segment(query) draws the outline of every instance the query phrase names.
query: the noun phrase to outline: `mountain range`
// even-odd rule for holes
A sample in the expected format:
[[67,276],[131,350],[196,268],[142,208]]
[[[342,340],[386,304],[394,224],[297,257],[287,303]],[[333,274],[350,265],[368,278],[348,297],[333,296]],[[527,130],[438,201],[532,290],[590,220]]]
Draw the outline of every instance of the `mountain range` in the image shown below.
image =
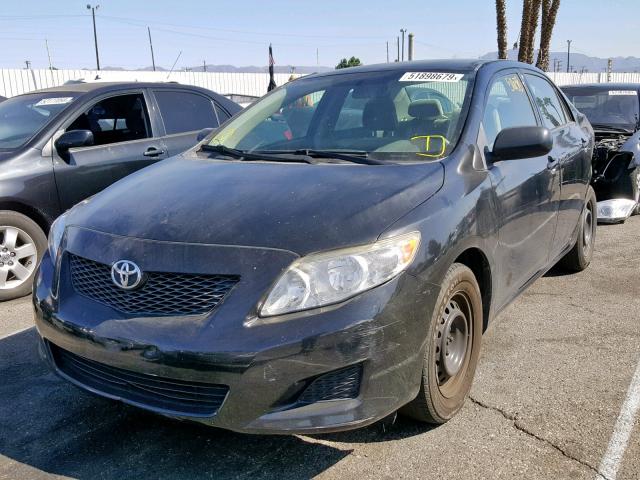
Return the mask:
[[[608,59],[604,58],[594,57],[579,53],[572,52],[570,56],[570,61],[573,71],[580,72],[585,71],[597,73],[606,71]],[[612,57],[612,72],[635,72],[640,71],[640,58],[634,57]],[[555,52],[550,52],[550,59],[549,66],[552,71],[554,67],[554,61],[560,61],[559,71],[566,72],[567,52]],[[498,52],[492,52],[479,57],[482,59],[498,59]],[[510,60],[517,60],[518,50],[508,50],[508,56]],[[537,58],[537,51],[534,57]]]
[[[573,71],[601,72],[606,71],[608,59],[604,58],[594,57],[579,53],[571,53],[570,58],[571,66]],[[233,65],[200,65],[185,68],[189,71],[200,72],[205,71],[210,72],[268,73],[268,66],[242,66],[238,67]],[[612,62],[612,72],[640,72],[640,57],[613,57]],[[330,71],[333,67],[321,66],[296,66],[284,65],[282,66],[274,66],[274,73],[292,73],[292,67],[297,74],[305,74]],[[554,65],[562,72],[566,71],[567,52],[550,52],[550,70],[554,70]],[[498,59],[498,52],[490,52],[478,58],[483,59]],[[517,60],[517,50],[508,50],[509,60]],[[104,67],[103,70],[126,70],[120,67]],[[152,67],[147,66],[136,71],[151,71]],[[157,66],[156,71],[167,71],[168,69]],[[175,71],[185,71],[183,67]]]

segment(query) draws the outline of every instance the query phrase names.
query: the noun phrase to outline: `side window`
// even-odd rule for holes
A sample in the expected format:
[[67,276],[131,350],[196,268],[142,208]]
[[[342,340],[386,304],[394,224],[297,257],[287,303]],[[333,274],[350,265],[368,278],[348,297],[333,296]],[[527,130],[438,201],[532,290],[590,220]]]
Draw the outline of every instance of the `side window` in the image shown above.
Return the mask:
[[148,138],[152,136],[147,109],[143,94],[130,94],[128,95],[121,95],[105,99],[95,104],[87,111],[76,118],[66,131],[77,130],[89,130],[93,133],[95,146]]
[[491,149],[498,134],[502,129],[523,126],[533,126],[537,125],[536,117],[532,106],[519,75],[511,74],[499,78],[493,81],[487,101],[483,118],[483,126],[487,140],[489,149]]
[[227,114],[225,110],[224,110],[217,104],[215,104],[216,114],[217,112],[219,123],[221,124],[230,118],[230,115]]
[[174,134],[201,130],[205,128],[210,128],[217,127],[219,124],[212,100],[202,95],[188,92],[168,90],[155,90],[154,92],[166,130],[166,134]]
[[525,74],[526,81],[529,86],[537,106],[539,110],[545,127],[552,129],[564,125],[567,121],[562,103],[557,94],[553,86],[546,80],[535,75]]

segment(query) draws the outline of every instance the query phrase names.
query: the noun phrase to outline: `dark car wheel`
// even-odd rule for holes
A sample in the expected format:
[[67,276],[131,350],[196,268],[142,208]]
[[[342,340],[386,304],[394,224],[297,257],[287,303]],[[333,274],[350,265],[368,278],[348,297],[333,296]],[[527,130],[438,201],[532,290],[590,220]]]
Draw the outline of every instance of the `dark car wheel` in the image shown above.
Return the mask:
[[0,210],[0,302],[24,296],[30,293],[32,289],[32,281],[38,264],[47,248],[47,240],[43,231],[34,221],[19,213],[11,211]]
[[437,424],[444,423],[453,417],[463,405],[471,387],[480,351],[483,320],[481,292],[473,272],[467,267],[461,264],[453,264],[446,274],[428,330],[427,342],[419,394],[401,412],[417,420]]
[[580,218],[580,223],[578,227],[578,236],[575,244],[572,249],[560,260],[560,266],[565,269],[572,272],[578,272],[587,268],[591,261],[596,237],[597,219],[597,205],[595,192],[590,186],[587,193],[585,208]]

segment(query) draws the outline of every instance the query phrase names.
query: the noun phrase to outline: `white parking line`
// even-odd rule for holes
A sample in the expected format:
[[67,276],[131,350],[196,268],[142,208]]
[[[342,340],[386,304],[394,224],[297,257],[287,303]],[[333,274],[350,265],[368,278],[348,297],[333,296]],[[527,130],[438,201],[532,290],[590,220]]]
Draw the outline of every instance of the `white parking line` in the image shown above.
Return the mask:
[[10,333],[0,335],[0,339],[4,339],[12,336],[26,331],[35,327],[32,325],[18,330],[16,331],[8,332]]
[[606,452],[601,462],[597,479],[615,480],[619,469],[633,429],[636,416],[640,408],[640,362],[639,362],[622,407]]

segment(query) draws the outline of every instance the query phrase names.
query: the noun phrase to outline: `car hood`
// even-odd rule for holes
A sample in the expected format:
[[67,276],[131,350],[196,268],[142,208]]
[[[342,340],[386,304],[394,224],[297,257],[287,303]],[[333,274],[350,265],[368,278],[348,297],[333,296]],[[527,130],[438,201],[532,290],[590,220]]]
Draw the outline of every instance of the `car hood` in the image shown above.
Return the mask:
[[440,162],[401,165],[305,164],[214,160],[185,155],[172,158],[142,170],[116,183],[70,213],[68,224],[118,235],[165,241],[277,248],[291,251],[301,255],[311,252],[374,241],[387,227],[438,191],[444,183],[444,169]]

